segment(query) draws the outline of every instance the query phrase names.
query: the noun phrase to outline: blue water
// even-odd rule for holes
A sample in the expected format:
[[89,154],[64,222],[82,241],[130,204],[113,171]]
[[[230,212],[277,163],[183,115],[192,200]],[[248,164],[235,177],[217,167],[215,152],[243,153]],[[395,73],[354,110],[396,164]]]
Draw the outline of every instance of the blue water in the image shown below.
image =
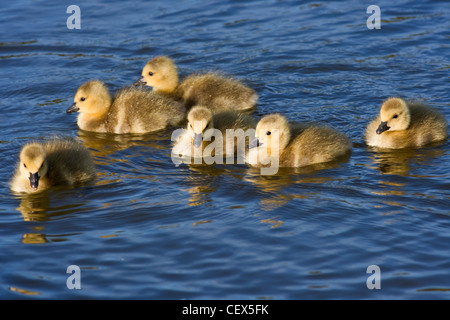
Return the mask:
[[[379,152],[365,147],[363,135],[366,124],[375,116],[382,101],[391,96],[419,99],[442,111],[450,121],[450,6],[448,1],[256,1],[149,1],[135,2],[109,1],[18,1],[3,2],[0,7],[0,153],[0,299],[450,299],[450,142],[417,150]],[[66,114],[78,86],[89,79],[102,79],[112,91],[136,81],[145,62],[156,55],[167,55],[175,59],[182,77],[196,71],[219,70],[243,80],[258,92],[260,99],[254,118],[273,112],[282,112],[291,120],[324,122],[349,135],[354,145],[350,159],[329,167],[282,170],[275,176],[263,176],[245,165],[175,166],[170,159],[171,130],[140,136],[103,135],[78,131],[75,115]],[[46,138],[53,135],[76,137],[93,153],[99,178],[91,185],[74,189],[58,189],[28,197],[14,196],[7,188],[22,145],[30,139]],[[381,29],[368,30],[366,8],[373,3],[381,8]],[[81,29],[68,30],[66,7],[74,4],[81,8]],[[81,290],[67,288],[66,268],[72,264],[80,267]],[[368,289],[366,282],[372,274],[366,272],[369,265],[379,265],[381,289]]]

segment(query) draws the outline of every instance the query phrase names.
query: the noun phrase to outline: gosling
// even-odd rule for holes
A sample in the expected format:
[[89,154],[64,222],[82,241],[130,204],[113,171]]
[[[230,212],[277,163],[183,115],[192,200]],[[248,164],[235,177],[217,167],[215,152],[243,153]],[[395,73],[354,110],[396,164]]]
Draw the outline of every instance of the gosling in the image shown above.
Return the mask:
[[379,116],[372,121],[366,128],[365,138],[367,145],[380,148],[396,149],[407,148],[418,148],[436,142],[445,140],[448,136],[446,119],[441,113],[429,107],[417,102],[407,102],[400,98],[394,97],[386,100],[382,105],[380,109]]
[[337,160],[347,154],[351,151],[352,144],[347,136],[329,127],[321,125],[305,124],[290,124],[283,115],[277,113],[264,116],[257,124],[255,137],[250,144],[250,150],[247,158],[247,162],[254,167],[264,167],[269,165],[276,156],[279,167],[300,167]]
[[80,129],[87,131],[121,134],[140,134],[157,131],[171,127],[179,126],[185,119],[186,113],[184,106],[180,103],[163,96],[142,88],[125,88],[118,91],[113,99],[112,99],[106,86],[102,81],[96,80],[92,80],[81,85],[76,92],[73,105],[67,109],[67,113],[79,112],[77,123]]
[[72,139],[61,139],[57,138],[47,142],[31,142],[24,145],[20,153],[20,159],[10,183],[10,187],[13,192],[22,193],[31,193],[40,192],[54,186],[71,186],[80,185],[93,180],[96,175],[93,161],[89,152],[84,146]]
[[202,105],[211,109],[215,113],[225,110],[247,110],[255,107],[258,100],[258,95],[254,90],[246,86],[239,80],[212,72],[201,74],[191,74],[179,85],[179,81],[177,68],[173,60],[165,56],[160,56],[154,58],[147,62],[142,71],[142,76],[139,80],[135,82],[135,85],[145,85],[153,87],[154,91],[170,95],[175,99],[183,101],[187,109],[197,105]]
[[[213,114],[211,110],[203,106],[195,106],[189,112],[187,117],[188,121],[187,127],[175,143],[171,153],[181,156],[192,156],[196,157],[197,153],[203,156],[203,150],[214,142],[214,148],[211,153],[213,157],[221,154],[226,157],[242,154],[248,146],[251,137],[253,132],[248,133],[248,129],[254,129],[256,124],[253,118],[249,115],[234,111],[228,110]],[[221,142],[218,136],[222,138]]]

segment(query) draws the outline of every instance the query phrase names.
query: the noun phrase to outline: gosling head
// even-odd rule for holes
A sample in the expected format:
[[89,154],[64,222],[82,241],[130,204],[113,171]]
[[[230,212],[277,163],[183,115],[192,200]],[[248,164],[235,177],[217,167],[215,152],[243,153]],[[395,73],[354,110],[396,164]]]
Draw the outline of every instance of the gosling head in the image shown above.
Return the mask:
[[[259,121],[256,127],[255,133],[255,137],[250,143],[249,148],[252,148],[261,146],[270,150],[282,150],[286,147],[289,142],[290,138],[290,131],[289,124],[287,120],[283,115],[277,113],[265,116]],[[276,140],[278,134],[278,142]]]
[[25,146],[22,150],[20,154],[20,170],[21,174],[29,179],[32,190],[35,191],[38,189],[40,179],[46,176],[48,169],[48,165],[46,159],[46,154],[44,149],[41,144],[32,143]]
[[379,126],[375,132],[379,135],[386,131],[395,131],[406,130],[409,126],[411,117],[409,109],[406,103],[403,99],[399,98],[388,98],[382,105],[380,111],[380,118],[381,122]]
[[171,93],[175,91],[178,85],[178,72],[175,63],[169,58],[165,56],[160,56],[154,58],[146,63],[142,71],[141,78],[133,84],[136,85],[144,85],[152,87],[156,91]]
[[191,141],[193,145],[197,148],[201,146],[203,140],[210,140],[212,135],[211,131],[207,129],[213,129],[213,119],[212,112],[207,108],[200,106],[195,106],[189,111],[187,118],[188,122],[187,129],[191,135]]
[[77,112],[89,114],[94,115],[101,115],[105,114],[108,110],[111,104],[111,97],[106,86],[102,81],[96,80],[92,80],[81,85],[76,92],[72,106],[67,109],[67,113]]

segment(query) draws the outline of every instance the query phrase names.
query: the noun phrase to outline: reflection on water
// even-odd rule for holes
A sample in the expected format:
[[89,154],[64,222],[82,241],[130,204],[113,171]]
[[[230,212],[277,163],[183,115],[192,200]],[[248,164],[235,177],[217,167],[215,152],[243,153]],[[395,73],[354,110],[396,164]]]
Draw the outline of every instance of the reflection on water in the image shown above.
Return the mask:
[[[201,164],[197,165],[192,164],[188,165],[184,164],[189,170],[189,174],[184,177],[184,185],[188,187],[182,189],[190,194],[189,206],[199,206],[213,201],[213,194],[221,187],[219,179],[225,175],[237,179],[234,184],[238,184],[239,181],[247,182],[256,187],[257,194],[264,195],[260,200],[260,209],[266,211],[271,211],[281,207],[294,199],[303,199],[314,197],[317,193],[306,190],[302,193],[285,193],[284,189],[293,185],[312,184],[323,184],[337,179],[331,175],[326,175],[327,170],[338,168],[349,159],[346,158],[339,161],[312,165],[307,167],[297,168],[280,168],[277,174],[273,175],[261,175],[260,168],[253,168],[245,165],[241,166],[235,165],[205,165]],[[234,190],[233,183],[227,186]]]
[[209,194],[215,191],[215,189],[210,186],[196,186],[186,189],[182,189],[187,191],[190,195],[189,203],[188,205],[192,207],[193,206],[200,206],[208,203],[213,201]]
[[201,205],[213,202],[213,197],[210,195],[215,192],[220,186],[218,183],[217,178],[221,176],[226,169],[219,165],[185,164],[183,165],[189,169],[189,173],[184,178],[182,190],[187,191],[189,195],[189,200],[188,205],[192,207]]
[[410,174],[412,164],[416,167],[426,167],[429,161],[442,156],[444,154],[444,150],[439,148],[430,147],[419,149],[410,148],[397,150],[380,149],[373,147],[368,148],[371,153],[371,159],[380,173],[406,176]]
[[284,222],[281,220],[276,220],[276,217],[273,218],[263,219],[262,218],[261,223],[264,223],[271,224],[271,228],[276,228],[282,226]]
[[169,132],[164,131],[153,133],[138,135],[140,134],[115,134],[91,132],[80,130],[78,132],[78,137],[82,142],[92,153],[95,156],[98,163],[102,164],[101,160],[110,161],[123,161],[123,159],[116,159],[110,156],[120,151],[126,150],[132,147],[140,147],[144,146],[147,148],[158,150],[166,150],[167,146],[163,144],[168,140]]
[[280,168],[277,174],[273,175],[261,175],[258,168],[249,168],[246,173],[243,179],[248,182],[252,183],[258,190],[264,194],[260,201],[260,209],[266,211],[272,211],[285,205],[294,199],[306,199],[317,196],[316,192],[305,189],[296,189],[304,191],[301,193],[285,193],[283,190],[293,185],[322,184],[335,180],[332,174],[326,175],[327,170],[335,169],[339,167],[349,159],[347,158],[338,161],[311,165],[306,167],[294,168]]
[[[445,213],[442,206],[446,201],[444,197],[445,191],[440,189],[445,185],[443,177],[443,172],[435,170],[435,163],[445,156],[446,152],[443,143],[438,144],[416,149],[412,148],[396,150],[381,149],[375,148],[367,148],[371,163],[369,167],[376,170],[382,174],[377,180],[377,186],[369,192],[377,197],[378,201],[373,208],[380,209],[381,216],[389,216],[405,214],[409,212],[425,212],[431,209]],[[426,188],[431,181],[437,181],[438,185],[435,190]],[[423,182],[416,184],[418,178]],[[444,184],[439,186],[441,180]]]
[[64,186],[62,187],[54,187],[39,193],[23,194],[16,194],[14,197],[20,201],[19,207],[16,208],[23,216],[24,221],[45,221],[75,213],[79,213],[85,210],[89,210],[89,208],[82,208],[86,204],[81,201],[74,203],[72,200],[83,190],[82,187],[72,187]]
[[[91,153],[97,167],[97,179],[95,183],[97,186],[123,182],[126,179],[159,179],[153,174],[152,167],[159,163],[162,168],[170,162],[170,158],[166,157],[171,153],[168,149],[168,141],[170,141],[170,132],[164,131],[146,134],[127,134],[119,135],[115,134],[91,132],[80,130],[78,132],[78,138]],[[139,162],[132,163],[134,159],[139,159]],[[161,155],[161,158],[153,157],[155,155]]]
[[[403,196],[406,194],[403,188],[406,187],[406,183],[398,183],[387,181],[378,181],[378,182],[383,188],[382,190],[372,191],[371,192],[372,194],[386,197],[395,196],[400,197],[398,196]],[[396,201],[382,199],[381,202],[387,205],[395,207],[403,207],[404,205],[403,203]]]
[[73,199],[78,197],[77,188],[65,187],[54,188],[33,194],[22,194],[14,196],[20,203],[16,210],[20,212],[24,221],[37,223],[38,222],[43,224],[31,224],[32,232],[23,233],[21,242],[27,244],[39,244],[58,241],[64,241],[68,239],[65,237],[71,235],[49,235],[45,233],[46,227],[45,222],[60,219],[68,219],[72,214],[79,215],[86,211],[92,210],[92,207],[85,207],[85,203],[81,202],[73,203]]
[[17,292],[24,295],[28,295],[32,296],[37,295],[41,295],[41,292],[34,291],[25,289],[23,289],[15,287],[9,287],[9,290],[15,292]]

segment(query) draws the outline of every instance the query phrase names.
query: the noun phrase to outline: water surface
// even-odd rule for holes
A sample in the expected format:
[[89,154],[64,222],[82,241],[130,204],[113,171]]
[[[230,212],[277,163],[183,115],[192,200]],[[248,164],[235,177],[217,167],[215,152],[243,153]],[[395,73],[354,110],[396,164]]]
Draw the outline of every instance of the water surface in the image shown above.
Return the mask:
[[[123,299],[450,299],[450,228],[450,142],[413,151],[383,152],[365,147],[363,132],[385,98],[395,96],[423,100],[450,117],[449,81],[450,59],[450,7],[446,1],[381,1],[381,30],[369,30],[366,25],[368,1],[176,1],[123,2],[119,1],[22,1],[5,2],[0,9],[1,36],[0,41],[0,115],[2,165],[0,169],[0,297],[4,299],[67,299],[90,298]],[[103,79],[112,91],[136,81],[145,62],[156,55],[169,55],[177,62],[181,77],[197,71],[219,70],[243,80],[260,94],[260,103],[252,115],[257,119],[270,112],[282,112],[291,120],[324,122],[349,135],[354,145],[350,158],[332,165],[280,171],[275,176],[261,176],[259,170],[242,165],[175,166],[170,158],[171,130],[140,136],[119,136],[81,132],[76,125],[76,116],[65,114],[78,86],[89,79]],[[93,153],[99,176],[93,184],[75,189],[59,188],[37,195],[21,197],[11,194],[8,187],[21,145],[31,139],[42,139],[55,135],[76,137]],[[67,7],[74,3],[81,7],[81,30],[70,30],[66,28]],[[68,265],[81,267],[82,290],[69,290],[66,285]],[[381,289],[368,290],[366,283],[370,264],[381,268]]]

